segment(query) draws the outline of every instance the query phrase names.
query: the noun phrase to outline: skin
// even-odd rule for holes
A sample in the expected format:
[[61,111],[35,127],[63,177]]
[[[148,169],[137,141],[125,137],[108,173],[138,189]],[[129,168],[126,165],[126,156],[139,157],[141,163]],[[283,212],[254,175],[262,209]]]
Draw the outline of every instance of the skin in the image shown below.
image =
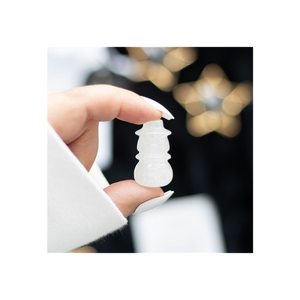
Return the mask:
[[[98,145],[98,122],[113,120],[114,118],[135,124],[141,124],[151,121],[161,119],[162,113],[144,101],[141,97],[134,93],[127,90],[107,85],[92,85],[71,89],[67,91],[48,90],[47,115],[48,121],[57,133],[83,165],[88,172],[91,168],[97,155]],[[104,190],[122,213],[126,217],[133,213],[138,206],[146,201],[164,194],[162,189],[158,187],[154,188],[145,187],[138,184],[133,180],[126,180],[111,184]]]

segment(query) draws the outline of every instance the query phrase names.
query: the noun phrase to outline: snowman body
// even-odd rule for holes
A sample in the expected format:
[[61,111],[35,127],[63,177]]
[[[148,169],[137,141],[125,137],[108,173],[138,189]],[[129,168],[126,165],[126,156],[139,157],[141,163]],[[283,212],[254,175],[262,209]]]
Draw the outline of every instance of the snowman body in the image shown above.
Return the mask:
[[167,136],[172,132],[164,128],[162,119],[161,120],[144,123],[142,129],[135,132],[139,137],[137,148],[140,153],[135,156],[139,161],[135,168],[134,173],[135,181],[141,185],[149,187],[161,187],[170,183],[173,177],[173,172],[168,160],[172,157],[167,152],[169,151],[170,147]]

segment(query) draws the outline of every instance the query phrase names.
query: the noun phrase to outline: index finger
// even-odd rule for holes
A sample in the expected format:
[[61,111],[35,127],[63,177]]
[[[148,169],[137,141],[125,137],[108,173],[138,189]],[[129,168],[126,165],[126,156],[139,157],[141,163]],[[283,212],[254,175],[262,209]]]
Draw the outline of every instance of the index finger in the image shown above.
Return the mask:
[[108,121],[117,118],[121,120],[136,124],[142,124],[151,121],[160,119],[162,116],[162,112],[148,104],[142,97],[133,92],[120,88],[108,85],[99,85],[84,86],[72,89],[63,93],[75,95],[81,98],[84,102],[87,114],[87,118],[96,121]]

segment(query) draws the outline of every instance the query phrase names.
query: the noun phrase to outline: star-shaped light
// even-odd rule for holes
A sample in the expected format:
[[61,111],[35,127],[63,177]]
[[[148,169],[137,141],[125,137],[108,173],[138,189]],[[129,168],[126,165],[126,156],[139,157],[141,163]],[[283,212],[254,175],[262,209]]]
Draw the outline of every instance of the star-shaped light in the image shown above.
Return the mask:
[[173,94],[176,100],[184,107],[187,112],[187,128],[190,134],[196,137],[199,137],[214,131],[226,137],[235,137],[240,131],[241,124],[240,119],[240,113],[252,100],[252,84],[248,82],[236,83],[230,82],[221,67],[215,64],[208,64],[203,70],[198,80],[193,82],[178,84],[174,89]]
[[135,73],[136,77],[136,81],[144,81],[149,80],[159,88],[164,91],[171,91],[177,83],[178,77],[178,72],[195,61],[197,57],[196,51],[194,48],[182,47],[126,47],[130,57],[137,61]]

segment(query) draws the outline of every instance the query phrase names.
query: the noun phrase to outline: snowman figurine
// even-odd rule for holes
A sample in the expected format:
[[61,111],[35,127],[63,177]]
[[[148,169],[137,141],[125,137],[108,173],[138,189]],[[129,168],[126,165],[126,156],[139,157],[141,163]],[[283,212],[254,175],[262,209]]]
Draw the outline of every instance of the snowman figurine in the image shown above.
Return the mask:
[[135,181],[141,185],[149,187],[160,187],[168,185],[171,181],[173,177],[173,172],[168,160],[172,157],[167,152],[169,151],[170,147],[167,136],[172,132],[164,128],[162,120],[158,120],[144,123],[142,129],[135,132],[139,137],[137,147],[139,153],[135,156],[139,161],[135,168],[134,173]]

